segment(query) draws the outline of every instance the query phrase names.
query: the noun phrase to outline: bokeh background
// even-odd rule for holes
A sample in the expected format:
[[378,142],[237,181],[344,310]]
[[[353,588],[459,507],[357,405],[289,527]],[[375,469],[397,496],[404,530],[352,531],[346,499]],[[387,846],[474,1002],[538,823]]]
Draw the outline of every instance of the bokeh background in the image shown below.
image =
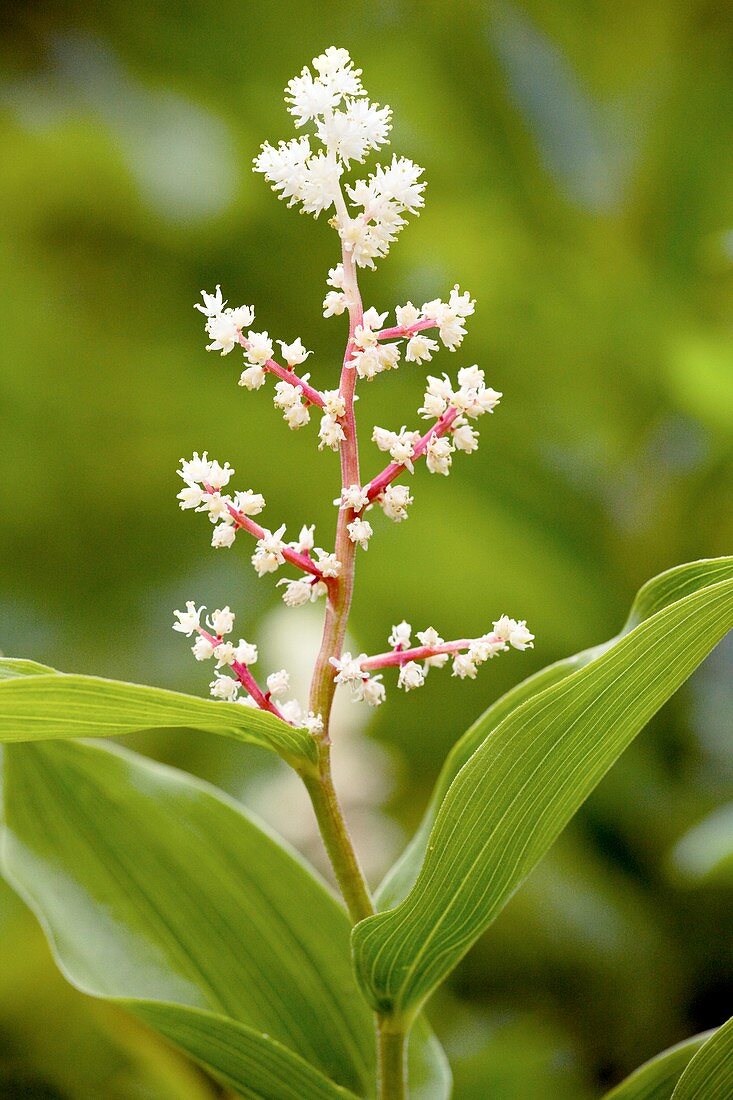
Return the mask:
[[[249,165],[260,141],[292,135],[280,90],[303,63],[332,43],[351,48],[373,98],[394,106],[393,148],[426,166],[427,204],[374,275],[363,276],[364,298],[381,309],[440,296],[458,281],[479,299],[463,349],[432,364],[448,370],[477,360],[505,398],[474,456],[458,456],[449,482],[418,472],[411,521],[380,528],[368,555],[361,554],[351,637],[360,650],[381,649],[392,622],[434,623],[446,637],[480,633],[503,610],[529,619],[537,649],[492,663],[474,684],[435,674],[421,693],[391,699],[375,717],[345,705],[337,754],[343,789],[370,874],[376,881],[417,821],[447,749],[488,702],[537,667],[615,634],[639,585],[666,567],[733,547],[733,5],[710,0],[529,0],[507,3],[353,0],[350,4],[166,0],[3,3],[0,42],[0,408],[0,649],[59,667],[205,693],[208,675],[170,628],[171,610],[193,596],[210,607],[229,602],[272,668],[288,661],[299,677],[320,625],[307,611],[283,613],[272,582],[255,578],[243,547],[213,552],[204,519],[177,510],[179,456],[205,448],[237,467],[237,484],[266,492],[270,526],[314,521],[327,541],[339,482],[335,457],[315,450],[315,427],[289,434],[267,397],[237,388],[237,357],[207,356],[194,299],[220,281],[231,300],[255,303],[260,326],[281,339],[304,338],[318,385],[335,386],[345,325],[319,316],[326,270],[338,259],[333,231],[279,204]],[[730,1015],[732,997],[733,647],[723,644],[610,773],[550,855],[430,1007],[452,1061],[459,1100],[591,1100],[650,1054]],[[0,896],[0,1095],[55,1100],[205,1100],[219,1094],[203,1075],[128,1019],[71,991],[55,971],[32,919],[5,888]],[[284,773],[248,749],[179,731],[134,739],[136,748],[220,783],[320,860],[309,815]],[[361,420],[394,428],[414,422],[424,369],[406,367],[362,390]],[[381,467],[375,448],[364,443],[365,472]]]

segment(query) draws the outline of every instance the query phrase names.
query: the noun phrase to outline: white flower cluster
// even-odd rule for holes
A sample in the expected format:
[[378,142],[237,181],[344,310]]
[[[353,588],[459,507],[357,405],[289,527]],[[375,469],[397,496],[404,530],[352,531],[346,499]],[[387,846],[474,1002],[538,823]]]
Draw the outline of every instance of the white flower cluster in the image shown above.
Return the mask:
[[[451,292],[447,303],[439,299],[427,302],[419,309],[410,302],[395,309],[396,329],[390,331],[395,340],[384,343],[379,336],[388,313],[379,314],[373,307],[365,311],[361,325],[356,327],[354,335],[355,348],[351,362],[359,377],[369,381],[381,373],[398,367],[401,354],[400,340],[406,339],[404,354],[405,361],[419,364],[430,361],[439,347],[438,341],[426,336],[423,329],[437,328],[442,345],[452,352],[459,347],[466,333],[465,319],[474,313],[475,302],[467,292],[461,292],[457,284]],[[324,301],[324,316],[341,310],[334,309],[334,304],[346,308],[345,292],[340,292],[343,302],[332,297],[335,291],[329,294]]]
[[214,294],[210,294],[202,290],[203,305],[198,302],[194,307],[206,317],[205,330],[212,341],[206,348],[211,351],[220,351],[222,355],[229,354],[239,341],[242,329],[251,325],[256,317],[252,306],[242,306],[235,308],[226,308],[226,302],[222,300],[221,286],[217,286]]
[[404,214],[417,212],[422,207],[425,184],[419,181],[423,170],[407,158],[394,156],[390,164],[377,166],[372,174],[345,187],[355,212],[350,216],[341,188],[341,178],[353,162],[362,163],[368,154],[386,145],[391,125],[391,110],[370,102],[347,50],[330,47],[287,84],[285,99],[298,127],[311,123],[321,148],[313,151],[309,134],[273,145],[266,141],[254,161],[254,170],[263,174],[279,197],[317,217],[323,211],[335,208],[333,223],[340,234],[345,250],[352,253],[356,265],[373,267],[375,259],[386,255],[393,240],[406,223]]
[[452,668],[452,675],[461,678],[475,678],[479,666],[499,653],[508,651],[510,647],[522,651],[533,647],[534,635],[530,633],[524,620],[518,621],[503,614],[493,625],[493,631],[471,641],[465,653],[458,653],[453,657]]
[[347,684],[351,689],[353,701],[363,701],[374,707],[381,705],[385,698],[386,694],[381,675],[371,675],[362,669],[362,664],[367,658],[366,654],[362,653],[355,657],[349,652],[344,652],[341,658],[330,657],[330,662],[336,671],[334,679],[337,684]]
[[230,547],[234,543],[237,529],[234,512],[250,517],[258,514],[265,508],[265,498],[251,489],[237,492],[233,495],[223,494],[220,490],[227,484],[235,471],[226,462],[223,467],[216,460],[209,460],[207,451],[200,457],[196,451],[190,460],[181,459],[181,467],[178,471],[186,486],[177,494],[181,509],[208,513],[210,521],[215,524],[211,543],[214,548]]

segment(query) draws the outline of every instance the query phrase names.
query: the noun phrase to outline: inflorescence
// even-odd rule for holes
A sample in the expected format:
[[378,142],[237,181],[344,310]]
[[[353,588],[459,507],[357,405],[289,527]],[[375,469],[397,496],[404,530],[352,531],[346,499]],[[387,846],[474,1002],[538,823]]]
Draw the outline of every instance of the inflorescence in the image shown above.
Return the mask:
[[[323,317],[349,315],[350,330],[339,388],[317,389],[302,368],[312,354],[299,338],[278,341],[279,357],[268,331],[254,331],[255,312],[252,306],[229,307],[219,286],[194,307],[204,315],[208,349],[225,356],[240,347],[245,361],[238,384],[251,391],[260,390],[273,375],[273,403],[294,431],[310,423],[312,409],[319,416],[318,447],[341,453],[342,488],[334,503],[338,511],[336,545],[333,551],[316,546],[314,526],[303,526],[296,540],[287,541],[284,524],[270,530],[253,519],[265,510],[265,497],[251,489],[225,492],[235,471],[204,454],[181,460],[180,508],[208,514],[213,548],[231,548],[242,530],[255,540],[251,561],[259,577],[291,565],[299,575],[280,579],[285,605],[294,608],[326,596],[330,608],[344,607],[341,587],[353,573],[355,547],[366,550],[375,533],[370,516],[376,506],[393,522],[404,522],[413,500],[408,479],[422,458],[429,472],[448,476],[456,451],[470,454],[478,448],[477,418],[494,411],[503,395],[486,384],[484,372],[476,365],[459,368],[456,377],[429,375],[418,417],[430,422],[426,430],[374,426],[370,439],[391,461],[368,481],[343,481],[359,470],[353,393],[358,380],[369,381],[403,362],[421,367],[443,348],[455,353],[466,335],[466,320],[474,313],[475,301],[456,285],[446,299],[397,306],[390,326],[387,313],[362,306],[355,273],[385,256],[410,214],[418,214],[424,202],[423,170],[406,157],[397,157],[349,184],[343,176],[388,142],[392,110],[369,102],[347,50],[330,47],[286,86],[286,102],[298,128],[311,124],[312,132],[272,146],[265,142],[253,164],[281,198],[316,217],[326,211],[340,238],[342,260],[328,272]],[[525,622],[501,615],[490,632],[478,638],[445,642],[431,626],[417,633],[418,645],[412,646],[410,625],[404,621],[392,629],[389,652],[373,656],[336,651],[326,654],[334,683],[349,685],[354,700],[380,705],[386,691],[377,669],[398,668],[398,686],[408,692],[422,685],[430,668],[452,663],[453,676],[474,678],[481,663],[511,648],[525,650],[534,642]],[[290,687],[285,669],[269,675],[262,690],[249,669],[257,660],[257,648],[241,639],[237,645],[224,639],[234,628],[230,608],[218,610],[200,626],[201,609],[189,601],[185,612],[177,611],[174,629],[196,639],[192,649],[197,660],[215,660],[217,673],[210,687],[213,697],[265,709],[318,735],[324,720],[295,701],[280,702]]]

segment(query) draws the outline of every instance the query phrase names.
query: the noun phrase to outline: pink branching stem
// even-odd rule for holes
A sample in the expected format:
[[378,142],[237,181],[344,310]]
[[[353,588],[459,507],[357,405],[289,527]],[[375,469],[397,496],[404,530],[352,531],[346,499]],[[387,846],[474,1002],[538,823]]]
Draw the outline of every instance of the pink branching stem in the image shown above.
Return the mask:
[[[423,455],[426,451],[431,438],[444,436],[450,429],[453,423],[459,414],[458,410],[451,406],[421,438],[414,446],[413,458],[417,458]],[[375,500],[384,490],[390,484],[406,470],[405,464],[391,463],[374,478],[370,482],[368,486],[369,501]]]
[[397,326],[381,330],[376,334],[379,341],[403,338],[409,338],[417,333],[426,329],[436,327],[437,323],[433,318],[428,318],[419,321],[409,326]]
[[[306,554],[287,547],[282,551],[284,559],[293,565],[321,580],[328,582],[328,578],[324,578],[321,571],[313,560]],[[263,538],[266,533],[264,528],[230,504],[226,506],[234,521],[237,528],[246,530],[258,540]],[[215,491],[209,483],[203,482],[204,487],[207,493],[214,493]]]
[[391,651],[370,657],[360,663],[363,671],[371,671],[382,668],[400,666],[409,661],[420,661],[430,657],[445,654],[453,654],[469,648],[474,639],[461,639],[435,646],[421,646],[408,649]]
[[[325,404],[324,399],[320,392],[311,386],[291,370],[280,365],[273,359],[268,359],[264,365],[264,369],[272,373],[281,379],[294,386],[300,387],[307,402],[323,408]],[[239,332],[239,341],[242,347],[246,349],[249,341]]]
[[[271,712],[282,720],[286,720],[279,709],[268,695],[263,692],[246,665],[235,660],[231,666],[241,684],[257,704],[259,708]],[[215,636],[199,626],[198,633],[208,641],[214,647],[218,646],[224,639],[220,636]]]

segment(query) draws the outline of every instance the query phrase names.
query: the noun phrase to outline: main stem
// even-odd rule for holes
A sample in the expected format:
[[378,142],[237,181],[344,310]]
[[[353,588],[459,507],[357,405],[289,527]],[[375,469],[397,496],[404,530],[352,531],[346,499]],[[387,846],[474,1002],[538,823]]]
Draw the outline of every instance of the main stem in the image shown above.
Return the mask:
[[[334,551],[342,566],[341,573],[335,585],[329,590],[321,645],[313,674],[309,708],[323,719],[323,732],[319,741],[318,771],[303,777],[311,799],[321,835],[352,921],[356,923],[375,913],[373,902],[334,787],[331,770],[329,725],[335,689],[334,670],[329,658],[341,656],[354,587],[356,545],[349,538],[347,526],[355,516],[352,509],[339,509]],[[343,425],[345,437],[340,447],[341,485],[345,487],[360,483],[358,448],[354,410],[356,372],[351,363],[355,328],[363,322],[363,308],[352,254],[342,247],[342,259],[350,325],[341,374],[339,391],[345,402]],[[395,1029],[393,1021],[378,1015],[376,1020],[377,1034],[378,1092],[379,1100],[403,1100],[406,1095],[406,1037],[404,1031]],[[343,221],[348,215],[340,188],[335,202],[337,217]]]

